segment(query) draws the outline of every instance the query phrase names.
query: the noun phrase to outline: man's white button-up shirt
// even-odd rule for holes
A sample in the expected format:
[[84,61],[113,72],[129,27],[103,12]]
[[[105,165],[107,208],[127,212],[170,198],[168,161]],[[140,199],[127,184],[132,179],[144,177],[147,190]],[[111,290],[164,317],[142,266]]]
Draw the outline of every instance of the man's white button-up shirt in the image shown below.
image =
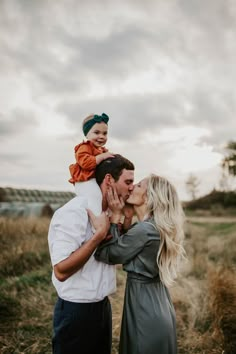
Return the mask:
[[[65,259],[91,237],[93,233],[91,225],[88,219],[86,208],[90,209],[96,213],[101,212],[102,194],[97,194],[95,199],[91,188],[89,195],[83,196],[77,196],[55,212],[51,221],[49,230],[48,239],[51,261],[53,266]],[[96,302],[113,293],[116,289],[116,275],[115,266],[109,265],[96,261],[93,254],[83,267],[63,282],[58,281],[53,271],[52,278],[52,282],[55,287],[59,297],[65,300],[73,302]]]

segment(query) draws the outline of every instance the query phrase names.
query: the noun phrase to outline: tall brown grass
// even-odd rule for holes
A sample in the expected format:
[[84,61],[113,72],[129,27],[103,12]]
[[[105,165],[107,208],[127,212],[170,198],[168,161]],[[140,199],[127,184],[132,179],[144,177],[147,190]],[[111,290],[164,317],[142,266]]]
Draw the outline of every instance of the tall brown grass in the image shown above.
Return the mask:
[[[236,287],[235,280],[236,254],[235,250],[236,220],[218,220],[205,218],[188,220],[186,224],[186,247],[188,258],[188,262],[184,264],[181,276],[170,290],[176,311],[179,354],[199,353],[204,354],[231,354],[236,352]],[[56,294],[51,282],[51,266],[48,251],[47,234],[50,219],[8,219],[0,218],[0,247],[1,251],[0,264],[0,353],[5,354],[13,353],[18,354],[46,354],[51,352],[52,315]],[[121,266],[117,266],[117,279],[118,287],[117,292],[110,297],[113,311],[113,345],[112,354],[118,353],[119,335],[126,275],[123,271]]]

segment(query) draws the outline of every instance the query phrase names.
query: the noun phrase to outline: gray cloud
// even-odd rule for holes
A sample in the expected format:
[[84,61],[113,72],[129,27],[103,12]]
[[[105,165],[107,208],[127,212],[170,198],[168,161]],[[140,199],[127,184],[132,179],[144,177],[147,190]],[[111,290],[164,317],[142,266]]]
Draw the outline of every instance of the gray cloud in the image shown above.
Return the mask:
[[68,121],[75,132],[81,131],[82,120],[90,113],[100,113],[105,112],[110,116],[109,129],[112,137],[126,141],[134,140],[142,136],[144,132],[148,132],[170,126],[179,126],[184,120],[182,113],[183,98],[181,96],[164,94],[154,95],[136,95],[119,97],[97,100],[92,99],[84,102],[72,103],[74,104],[66,103],[59,105],[58,111],[66,116]]
[[[84,117],[89,114],[106,112],[111,118],[109,126],[109,137],[117,139],[121,144],[142,142],[144,135],[159,132],[164,128],[183,127],[187,125],[206,128],[212,132],[211,136],[202,138],[199,144],[209,143],[217,152],[224,143],[235,138],[235,129],[236,93],[235,89],[236,73],[235,63],[236,51],[236,8],[233,0],[220,0],[196,1],[192,0],[134,1],[83,0],[51,1],[47,0],[37,1],[9,0],[0,2],[0,71],[3,78],[0,83],[1,96],[0,136],[11,145],[11,140],[24,133],[27,139],[29,132],[35,132],[39,126],[40,114],[48,113],[49,121],[51,112],[60,119],[64,118],[65,134],[60,138],[65,143],[82,136],[81,124]],[[29,95],[30,107],[20,100],[9,100],[9,105],[5,104],[4,95],[15,98],[19,93],[14,86],[15,82],[26,86]]]
[[[119,82],[132,74],[149,68],[162,71],[166,69],[161,63],[167,59],[180,66],[187,71],[194,72],[198,71],[200,76],[206,72],[202,69],[211,64],[212,78],[219,71],[219,67],[226,59],[229,68],[230,54],[230,29],[235,31],[235,13],[230,12],[232,6],[230,1],[224,1],[224,7],[221,0],[216,1],[208,1],[203,7],[201,2],[187,1],[166,2],[166,6],[161,1],[158,6],[155,1],[151,1],[144,5],[140,2],[129,2],[128,15],[123,11],[117,11],[124,14],[117,22],[116,10],[123,8],[112,3],[113,11],[112,15],[113,22],[108,18],[112,10],[108,1],[104,1],[105,11],[101,11],[102,5],[98,7],[95,2],[89,1],[86,6],[84,2],[69,1],[70,7],[66,6],[66,2],[52,3],[45,1],[27,3],[23,1],[15,2],[11,0],[5,10],[5,21],[2,35],[5,39],[4,51],[10,62],[15,58],[16,68],[30,72],[32,82],[37,78],[37,88],[43,95],[43,90],[48,90],[48,94],[76,92],[80,94],[89,90],[93,79],[110,82]],[[17,27],[16,41],[11,41],[9,33],[15,34]],[[60,56],[60,51],[66,52],[66,59],[62,60]],[[79,15],[76,19],[69,20],[72,14]],[[87,21],[87,33],[83,27]],[[107,28],[104,35],[102,28]],[[94,12],[96,16],[87,14]],[[89,32],[90,24],[93,32]],[[10,16],[11,10],[15,16]]]
[[15,152],[11,152],[13,153],[0,153],[0,157],[1,165],[2,168],[8,168],[13,166],[22,167],[30,167],[30,165],[27,161],[28,158],[29,157],[24,154],[19,153]]
[[6,138],[10,136],[16,135],[22,132],[25,132],[31,128],[37,126],[38,124],[35,117],[33,112],[19,109],[13,109],[10,113],[6,115],[2,112],[2,114],[0,111],[0,134],[1,138]]

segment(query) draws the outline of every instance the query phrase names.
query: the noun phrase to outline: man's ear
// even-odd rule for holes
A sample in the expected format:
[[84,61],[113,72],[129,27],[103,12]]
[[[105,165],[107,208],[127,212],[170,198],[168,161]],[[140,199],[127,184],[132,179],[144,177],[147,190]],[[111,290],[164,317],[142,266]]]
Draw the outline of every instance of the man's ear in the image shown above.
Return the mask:
[[114,182],[114,179],[111,174],[110,175],[109,173],[105,175],[104,179],[105,183],[107,186],[111,186]]

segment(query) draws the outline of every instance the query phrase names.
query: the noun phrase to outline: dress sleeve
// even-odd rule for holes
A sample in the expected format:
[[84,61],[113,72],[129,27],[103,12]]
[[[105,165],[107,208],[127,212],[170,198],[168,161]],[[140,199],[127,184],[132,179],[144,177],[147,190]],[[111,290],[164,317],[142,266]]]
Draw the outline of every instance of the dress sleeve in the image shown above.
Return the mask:
[[144,227],[139,223],[130,228],[124,235],[120,236],[118,225],[111,223],[110,232],[113,238],[107,242],[100,245],[95,252],[95,256],[96,260],[101,261],[108,264],[123,264],[127,263],[132,260],[135,256],[141,252],[148,240],[147,234]]
[[92,153],[91,149],[88,144],[81,144],[78,148],[75,154],[76,161],[82,169],[87,170],[92,170],[96,168],[96,159],[94,155],[92,155]]

